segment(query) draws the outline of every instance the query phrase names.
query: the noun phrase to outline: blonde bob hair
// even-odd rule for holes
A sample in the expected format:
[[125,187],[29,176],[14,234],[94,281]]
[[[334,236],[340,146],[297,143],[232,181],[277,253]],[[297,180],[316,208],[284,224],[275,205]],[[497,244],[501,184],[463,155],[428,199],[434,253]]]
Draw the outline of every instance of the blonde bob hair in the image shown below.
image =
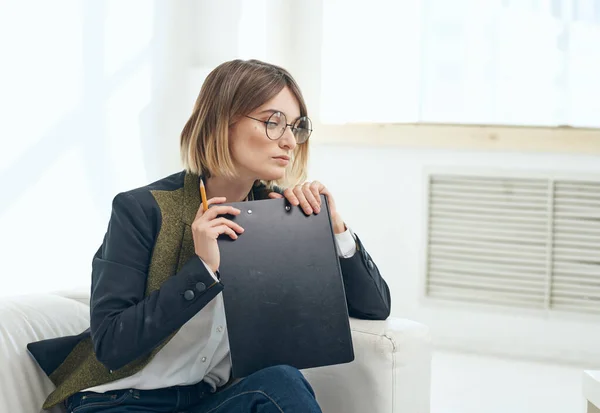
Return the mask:
[[[296,82],[286,70],[280,67],[257,60],[233,60],[221,64],[210,73],[203,84],[194,106],[193,112],[183,129],[180,140],[180,150],[183,163],[186,171],[207,177],[213,176],[224,176],[234,178],[236,173],[229,149],[229,126],[241,117],[249,114],[274,97],[287,86],[299,102],[300,116],[307,116],[307,108],[301,92]],[[284,178],[278,181],[264,182],[268,187],[293,185],[305,181],[308,158],[308,141],[296,146]]]

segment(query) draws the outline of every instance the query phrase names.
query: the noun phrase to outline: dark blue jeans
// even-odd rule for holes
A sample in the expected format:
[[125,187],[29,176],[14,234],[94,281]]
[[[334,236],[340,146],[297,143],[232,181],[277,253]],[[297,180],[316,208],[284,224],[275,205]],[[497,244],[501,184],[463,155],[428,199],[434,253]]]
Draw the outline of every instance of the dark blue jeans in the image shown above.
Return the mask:
[[67,411],[75,413],[119,413],[123,412],[224,413],[322,413],[317,403],[313,390],[300,371],[290,366],[275,366],[258,371],[239,382],[216,392],[211,394],[210,388],[206,383],[202,382],[192,386],[181,386],[152,390],[125,389],[104,393],[82,392],[75,394],[66,401]]

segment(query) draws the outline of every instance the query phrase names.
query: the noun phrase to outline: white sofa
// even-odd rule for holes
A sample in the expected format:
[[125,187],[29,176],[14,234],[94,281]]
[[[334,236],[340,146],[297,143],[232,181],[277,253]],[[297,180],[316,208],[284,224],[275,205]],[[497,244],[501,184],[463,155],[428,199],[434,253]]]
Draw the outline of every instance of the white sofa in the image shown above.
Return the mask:
[[[325,413],[429,413],[431,345],[428,327],[408,320],[391,318],[385,321],[368,321],[352,319],[351,323],[355,352],[355,361],[348,364],[306,370],[304,373],[316,391],[317,397]],[[23,413],[39,413],[43,400],[54,389],[51,383],[27,353],[26,344],[32,341],[79,333],[89,326],[89,295],[81,292],[61,293],[0,298],[0,412]]]

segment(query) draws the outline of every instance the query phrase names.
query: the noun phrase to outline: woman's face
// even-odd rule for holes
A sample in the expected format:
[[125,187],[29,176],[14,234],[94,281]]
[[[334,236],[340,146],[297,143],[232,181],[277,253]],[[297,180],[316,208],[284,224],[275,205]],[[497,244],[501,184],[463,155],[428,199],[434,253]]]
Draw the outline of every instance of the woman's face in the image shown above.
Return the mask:
[[[277,180],[284,177],[287,166],[292,160],[292,154],[296,145],[296,141],[290,127],[287,127],[279,139],[273,140],[267,136],[265,123],[273,113],[279,112],[285,115],[288,124],[293,124],[300,116],[300,111],[298,101],[287,86],[279,94],[248,115],[255,120],[245,116],[241,117],[229,128],[229,148],[236,171],[240,178],[252,180]],[[270,135],[276,135],[270,131]]]

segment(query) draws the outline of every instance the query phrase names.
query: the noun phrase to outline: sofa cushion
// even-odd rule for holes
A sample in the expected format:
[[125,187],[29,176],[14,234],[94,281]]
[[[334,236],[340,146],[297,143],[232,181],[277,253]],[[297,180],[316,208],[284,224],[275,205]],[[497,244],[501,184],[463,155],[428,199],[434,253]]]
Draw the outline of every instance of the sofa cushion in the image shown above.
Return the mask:
[[47,395],[53,390],[54,386],[31,357],[25,347],[30,342],[62,336],[78,334],[89,327],[89,307],[77,301],[54,295],[29,295],[16,297],[0,297],[0,367],[0,412],[38,413]]

